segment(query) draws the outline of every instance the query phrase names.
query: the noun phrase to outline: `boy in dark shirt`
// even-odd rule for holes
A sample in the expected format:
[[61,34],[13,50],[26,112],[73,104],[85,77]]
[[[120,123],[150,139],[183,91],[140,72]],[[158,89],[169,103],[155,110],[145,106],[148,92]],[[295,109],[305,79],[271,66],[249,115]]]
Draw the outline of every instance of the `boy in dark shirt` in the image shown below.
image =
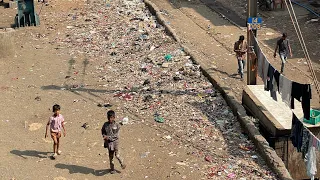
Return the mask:
[[279,49],[279,55],[281,59],[282,62],[281,67],[281,72],[282,74],[284,70],[284,66],[286,62],[288,55],[289,55],[289,53],[292,58],[292,53],[289,41],[287,38],[287,34],[285,33],[284,32],[282,38],[277,41],[277,43],[274,54],[274,57],[276,57],[276,53]]
[[108,148],[110,165],[110,169],[111,169],[110,173],[113,174],[115,173],[114,164],[113,160],[114,156],[115,155],[119,162],[123,170],[127,166],[124,164],[122,159],[119,154],[119,134],[120,126],[119,124],[115,122],[115,112],[112,110],[111,110],[107,112],[107,114],[108,122],[105,122],[101,130],[104,141],[104,147],[107,148]]

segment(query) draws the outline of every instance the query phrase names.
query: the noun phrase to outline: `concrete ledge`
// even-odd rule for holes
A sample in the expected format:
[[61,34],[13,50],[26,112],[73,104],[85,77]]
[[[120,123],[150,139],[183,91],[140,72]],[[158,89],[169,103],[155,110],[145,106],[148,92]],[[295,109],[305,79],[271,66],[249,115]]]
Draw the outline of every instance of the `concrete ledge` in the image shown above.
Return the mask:
[[269,111],[264,108],[264,106],[252,92],[248,87],[245,87],[243,91],[242,101],[242,105],[244,106],[246,110],[250,110],[250,113],[259,119],[260,123],[262,124],[264,128],[268,129],[268,132],[270,132],[272,136],[276,137],[280,136],[284,136],[290,134],[290,130],[284,128],[274,117]]
[[149,9],[152,14],[156,16],[157,20],[164,26],[167,33],[173,37],[176,41],[180,43],[184,50],[192,59],[196,63],[200,65],[201,69],[204,74],[209,80],[222,94],[227,103],[231,108],[233,112],[237,117],[243,128],[244,128],[262,156],[265,160],[268,166],[277,174],[280,179],[285,180],[292,180],[292,178],[285,166],[283,162],[276,153],[273,148],[271,148],[266,140],[260,133],[258,129],[250,119],[246,112],[245,108],[234,98],[236,97],[232,91],[220,81],[216,73],[210,73],[208,69],[205,68],[205,64],[197,59],[195,53],[182,43],[180,39],[174,31],[169,25],[165,23],[165,19],[160,12],[157,6],[153,3],[148,0],[144,0],[145,4]]

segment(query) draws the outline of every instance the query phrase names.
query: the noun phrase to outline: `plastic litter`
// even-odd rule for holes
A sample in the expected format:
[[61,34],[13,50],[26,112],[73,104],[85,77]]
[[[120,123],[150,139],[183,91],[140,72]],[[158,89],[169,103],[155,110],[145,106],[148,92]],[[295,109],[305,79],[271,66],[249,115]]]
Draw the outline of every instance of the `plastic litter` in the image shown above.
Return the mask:
[[129,123],[129,118],[128,117],[124,117],[121,122],[122,125],[125,125]]
[[155,121],[160,123],[164,123],[164,118],[160,116],[160,115],[156,113],[154,116],[154,119]]

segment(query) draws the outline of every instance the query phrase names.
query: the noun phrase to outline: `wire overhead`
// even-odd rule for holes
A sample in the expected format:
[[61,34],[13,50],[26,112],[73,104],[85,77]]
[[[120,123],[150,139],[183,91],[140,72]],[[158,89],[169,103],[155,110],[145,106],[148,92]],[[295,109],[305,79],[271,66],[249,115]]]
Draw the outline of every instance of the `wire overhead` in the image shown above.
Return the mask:
[[[299,41],[305,56],[309,69],[311,73],[312,78],[314,82],[314,84],[316,88],[318,95],[320,95],[320,90],[319,83],[316,76],[312,63],[311,59],[308,52],[300,27],[295,13],[291,0],[289,0],[290,5],[290,9],[287,0],[285,0],[285,3],[287,8],[292,22],[295,30],[297,34]],[[294,17],[294,19],[292,18]],[[293,14],[293,17],[292,16]]]

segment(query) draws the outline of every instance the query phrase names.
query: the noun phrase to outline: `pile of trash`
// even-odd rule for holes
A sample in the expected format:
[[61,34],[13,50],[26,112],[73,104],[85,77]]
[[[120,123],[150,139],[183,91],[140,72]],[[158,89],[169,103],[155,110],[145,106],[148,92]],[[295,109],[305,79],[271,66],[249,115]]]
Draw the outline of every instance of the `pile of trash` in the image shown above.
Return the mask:
[[[85,10],[81,9],[76,10],[68,16],[65,36],[57,38],[49,43],[57,44],[68,49],[71,56],[77,57],[84,56],[88,59],[87,63],[94,65],[94,69],[85,73],[94,77],[103,91],[100,95],[110,100],[111,104],[98,104],[99,107],[111,107],[113,103],[121,104],[121,108],[139,118],[134,119],[134,123],[146,123],[169,130],[162,133],[162,138],[170,143],[180,143],[195,149],[191,154],[198,157],[203,161],[207,161],[204,166],[200,167],[208,178],[263,179],[276,179],[276,177],[264,164],[260,156],[256,153],[255,148],[242,131],[240,126],[235,117],[220,94],[203,75],[199,65],[195,64],[176,41],[165,33],[164,28],[149,11],[141,0],[115,0],[111,1],[92,1]],[[129,125],[133,121],[132,117],[126,117],[122,124]],[[76,87],[85,88],[87,84],[83,84]]]

